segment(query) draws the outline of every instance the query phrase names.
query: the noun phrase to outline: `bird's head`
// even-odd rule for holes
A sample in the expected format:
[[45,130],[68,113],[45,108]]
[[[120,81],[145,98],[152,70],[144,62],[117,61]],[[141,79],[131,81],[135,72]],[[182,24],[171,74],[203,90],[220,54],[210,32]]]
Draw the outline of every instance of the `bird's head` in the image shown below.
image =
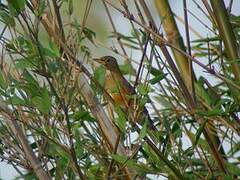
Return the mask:
[[93,60],[106,67],[106,69],[111,70],[109,71],[114,71],[119,69],[117,61],[114,57],[110,56],[103,56],[105,57],[97,58],[93,59]]

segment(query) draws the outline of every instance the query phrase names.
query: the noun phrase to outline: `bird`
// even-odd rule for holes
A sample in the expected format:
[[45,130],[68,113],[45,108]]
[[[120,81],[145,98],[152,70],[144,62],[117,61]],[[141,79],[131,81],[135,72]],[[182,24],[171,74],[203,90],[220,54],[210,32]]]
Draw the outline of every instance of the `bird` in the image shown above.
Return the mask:
[[131,85],[125,78],[121,72],[118,64],[116,59],[114,57],[110,56],[104,56],[100,58],[96,58],[93,60],[104,66],[106,70],[105,77],[105,82],[104,87],[105,89],[109,94],[117,105],[124,109],[129,105],[130,101],[129,99],[131,95],[135,94],[135,90],[134,89]]
[[[106,70],[105,77],[105,81],[104,88],[109,94],[117,105],[119,105],[124,111],[129,112],[133,112],[136,107],[133,105],[137,103],[134,103],[133,95],[137,95],[135,89],[124,76],[121,71],[117,61],[115,57],[109,56],[104,56],[102,57],[92,59],[96,62],[104,66]],[[146,107],[141,108],[143,109],[138,110],[137,116],[135,120],[134,119],[133,122],[144,121],[146,116],[150,121],[149,125],[156,130],[153,124],[154,124],[150,117]]]

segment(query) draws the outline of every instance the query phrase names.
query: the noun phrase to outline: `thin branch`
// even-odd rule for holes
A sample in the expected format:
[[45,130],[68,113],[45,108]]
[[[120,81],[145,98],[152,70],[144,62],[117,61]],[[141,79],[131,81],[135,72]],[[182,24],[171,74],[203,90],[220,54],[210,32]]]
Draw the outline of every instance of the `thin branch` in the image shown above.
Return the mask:
[[[111,16],[110,12],[105,1],[106,0],[102,0],[103,3],[108,16],[112,27],[114,32],[114,35],[115,33],[117,36],[117,31],[115,26],[113,22],[113,20]],[[120,39],[121,38],[117,38],[117,40],[123,52],[123,54],[127,56],[127,54],[125,49]]]
[[15,135],[19,142],[22,147],[26,157],[26,159],[28,159],[31,164],[31,166],[38,177],[40,179],[46,180],[50,180],[51,179],[49,175],[44,171],[41,165],[41,162],[38,160],[29,144],[27,139],[22,130],[19,126],[15,118],[15,117],[12,116],[12,112],[3,101],[4,100],[0,99],[0,111],[5,114],[6,118],[6,122],[11,129],[11,130]]
[[85,178],[83,173],[82,172],[78,163],[75,149],[73,139],[73,134],[71,128],[71,126],[68,113],[68,107],[64,104],[62,104],[64,113],[65,115],[65,120],[66,118],[68,132],[70,145],[70,149],[73,160],[75,164],[75,166],[77,169],[78,174],[81,180],[84,180]]
[[[185,27],[186,35],[187,47],[188,53],[191,57],[192,56],[191,49],[190,39],[189,30],[188,20],[187,5],[186,0],[183,0],[184,7],[184,11]],[[194,83],[195,79],[194,77],[194,73],[193,69],[192,62],[191,60],[188,60],[189,67],[189,71],[191,76],[190,77],[191,82],[189,83],[191,83],[191,87],[192,89],[190,90],[193,97],[193,99],[195,102],[196,104],[196,97]]]

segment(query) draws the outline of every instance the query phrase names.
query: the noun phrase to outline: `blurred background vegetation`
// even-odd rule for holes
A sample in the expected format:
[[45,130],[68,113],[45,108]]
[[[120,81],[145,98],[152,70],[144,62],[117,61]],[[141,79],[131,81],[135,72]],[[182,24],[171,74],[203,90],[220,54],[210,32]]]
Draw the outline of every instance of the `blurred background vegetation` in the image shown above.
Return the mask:
[[[1,40],[0,107],[0,175],[4,179],[22,178],[27,179],[193,179],[238,179],[240,175],[239,155],[240,103],[240,70],[239,59],[240,21],[239,4],[237,0],[188,0],[154,0],[150,1],[140,0],[31,0],[0,1]],[[134,88],[135,93],[128,98],[136,105],[124,107],[118,105],[104,89],[106,69],[92,60],[98,58],[106,55],[115,57],[122,72]],[[143,115],[148,109],[148,117]]]

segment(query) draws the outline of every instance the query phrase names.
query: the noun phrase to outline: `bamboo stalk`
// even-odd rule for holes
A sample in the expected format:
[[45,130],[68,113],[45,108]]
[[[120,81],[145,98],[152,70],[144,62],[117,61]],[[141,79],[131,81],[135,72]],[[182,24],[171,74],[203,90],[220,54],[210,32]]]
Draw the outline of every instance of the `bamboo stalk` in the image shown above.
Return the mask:
[[[155,4],[160,17],[168,40],[169,42],[170,43],[179,49],[186,52],[185,46],[181,35],[177,26],[176,22],[174,18],[174,15],[167,0],[155,0]],[[180,73],[184,80],[189,90],[193,91],[192,78],[192,74],[190,66],[190,61],[181,53],[180,53],[174,49],[172,49],[173,54],[176,62],[180,71]]]
[[[190,110],[193,115],[196,108],[196,104],[187,87],[177,68],[176,67],[172,58],[166,47],[167,46],[168,46],[175,50],[190,60],[194,61],[195,62],[202,67],[209,70],[210,73],[222,79],[222,76],[218,76],[218,74],[194,59],[193,57],[188,54],[183,50],[182,49],[177,47],[168,41],[164,39],[162,35],[161,35],[155,30],[157,29],[152,17],[151,16],[150,12],[145,3],[144,0],[140,0],[141,4],[148,19],[150,23],[151,28],[150,28],[145,25],[141,23],[130,15],[124,12],[110,3],[111,2],[105,1],[108,3],[119,11],[125,15],[125,17],[130,19],[139,25],[145,28],[145,30],[149,32],[154,38],[158,44],[168,63],[173,72],[176,79],[179,85],[182,94]],[[217,166],[218,165],[220,170],[226,173],[224,162],[220,153],[218,152],[217,147],[218,147],[217,142],[214,141],[214,138],[207,128],[206,127],[203,131],[205,137],[211,149],[211,152],[217,162]],[[199,119],[199,124],[201,124],[201,122]]]
[[[231,61],[235,60],[239,58],[237,47],[236,37],[235,37],[232,26],[230,22],[228,13],[223,0],[210,0],[213,11],[217,24],[220,35],[223,40],[226,50],[227,56],[228,56],[227,60],[230,61]],[[234,75],[236,81],[240,81],[240,65],[236,63],[231,63],[230,66],[231,64],[232,71]]]

